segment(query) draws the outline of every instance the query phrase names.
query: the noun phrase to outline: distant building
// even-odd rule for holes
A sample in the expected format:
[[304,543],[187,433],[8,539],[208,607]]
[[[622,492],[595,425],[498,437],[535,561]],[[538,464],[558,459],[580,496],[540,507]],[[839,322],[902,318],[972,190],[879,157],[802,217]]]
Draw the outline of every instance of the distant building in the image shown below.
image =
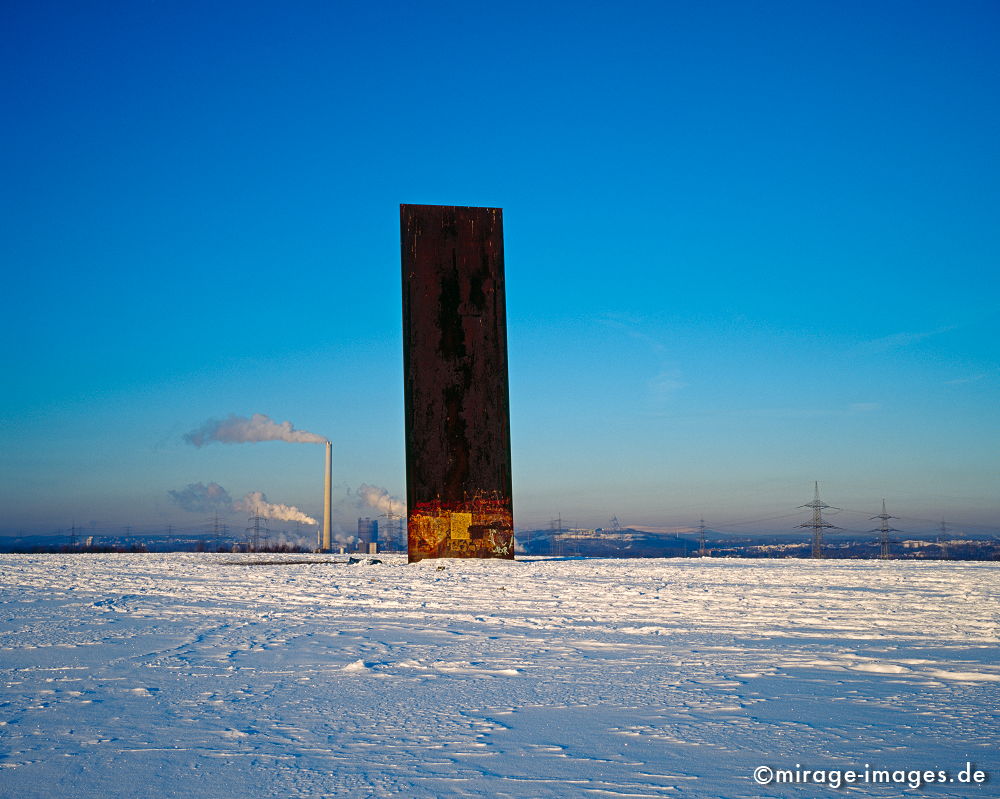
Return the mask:
[[378,520],[366,517],[358,519],[358,539],[359,543],[358,550],[362,552],[368,552],[370,548],[369,545],[378,543]]
[[935,544],[933,542],[917,540],[906,540],[902,542],[903,547],[907,549],[922,548],[932,546]]

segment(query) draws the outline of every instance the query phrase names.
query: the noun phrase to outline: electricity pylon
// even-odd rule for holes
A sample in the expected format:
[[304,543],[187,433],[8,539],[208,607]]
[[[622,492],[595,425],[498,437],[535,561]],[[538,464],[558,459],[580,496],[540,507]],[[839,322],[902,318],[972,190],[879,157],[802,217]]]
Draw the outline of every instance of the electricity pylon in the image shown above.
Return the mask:
[[249,549],[254,552],[259,551],[262,535],[266,543],[269,536],[269,532],[265,518],[259,512],[259,508],[255,508],[254,514],[249,517],[250,526],[246,527]]
[[614,514],[609,523],[613,539],[616,541],[619,551],[623,550],[625,543],[624,535],[618,516]]
[[879,540],[880,544],[880,559],[890,559],[890,545],[889,532],[900,532],[899,530],[889,527],[888,522],[891,519],[900,518],[887,514],[885,500],[883,497],[882,502],[882,513],[869,518],[871,520],[880,519],[881,523],[880,528],[873,529],[869,532],[879,532],[880,536]]
[[820,498],[818,486],[818,481],[815,481],[815,488],[814,501],[798,507],[813,509],[812,521],[795,526],[799,528],[810,528],[812,531],[811,558],[823,558],[823,529],[842,529],[824,521],[822,517],[822,510],[827,509],[839,510],[839,508],[823,503]]
[[563,523],[560,514],[557,519],[550,520],[549,526],[550,530],[549,538],[550,542],[550,552],[555,555],[562,556],[565,554],[565,543],[563,539],[562,532]]

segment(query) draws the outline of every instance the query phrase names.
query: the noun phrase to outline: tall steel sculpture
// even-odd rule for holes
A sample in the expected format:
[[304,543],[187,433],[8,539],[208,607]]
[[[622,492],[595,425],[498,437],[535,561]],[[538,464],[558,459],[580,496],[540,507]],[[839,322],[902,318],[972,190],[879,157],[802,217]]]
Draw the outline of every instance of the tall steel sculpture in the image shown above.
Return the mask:
[[409,561],[443,557],[514,558],[502,216],[500,208],[400,205],[403,308],[404,375]]

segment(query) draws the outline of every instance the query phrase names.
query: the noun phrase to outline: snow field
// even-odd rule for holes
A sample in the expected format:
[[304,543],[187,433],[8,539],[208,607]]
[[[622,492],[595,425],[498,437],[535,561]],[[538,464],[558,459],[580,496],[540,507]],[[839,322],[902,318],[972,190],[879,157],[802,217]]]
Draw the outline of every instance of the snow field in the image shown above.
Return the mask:
[[[922,789],[935,796],[995,795],[1000,768],[995,752],[1000,700],[1000,563],[762,560],[616,560],[426,561],[412,566],[390,555],[379,565],[348,565],[335,556],[167,555],[0,556],[0,797],[324,797],[328,796],[699,797],[819,796],[839,793],[823,786],[759,786],[750,778],[755,767],[947,769],[956,772],[970,760],[993,777],[983,786],[945,784]],[[913,796],[905,785],[840,788],[861,796]]]

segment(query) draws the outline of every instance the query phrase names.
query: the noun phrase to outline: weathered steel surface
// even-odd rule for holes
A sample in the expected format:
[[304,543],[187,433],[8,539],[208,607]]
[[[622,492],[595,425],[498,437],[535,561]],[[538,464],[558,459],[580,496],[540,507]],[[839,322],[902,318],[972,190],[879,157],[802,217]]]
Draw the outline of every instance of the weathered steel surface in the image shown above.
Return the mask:
[[501,209],[418,205],[401,205],[405,417],[408,518],[408,549],[410,562],[430,557],[513,557],[513,537],[502,213]]

